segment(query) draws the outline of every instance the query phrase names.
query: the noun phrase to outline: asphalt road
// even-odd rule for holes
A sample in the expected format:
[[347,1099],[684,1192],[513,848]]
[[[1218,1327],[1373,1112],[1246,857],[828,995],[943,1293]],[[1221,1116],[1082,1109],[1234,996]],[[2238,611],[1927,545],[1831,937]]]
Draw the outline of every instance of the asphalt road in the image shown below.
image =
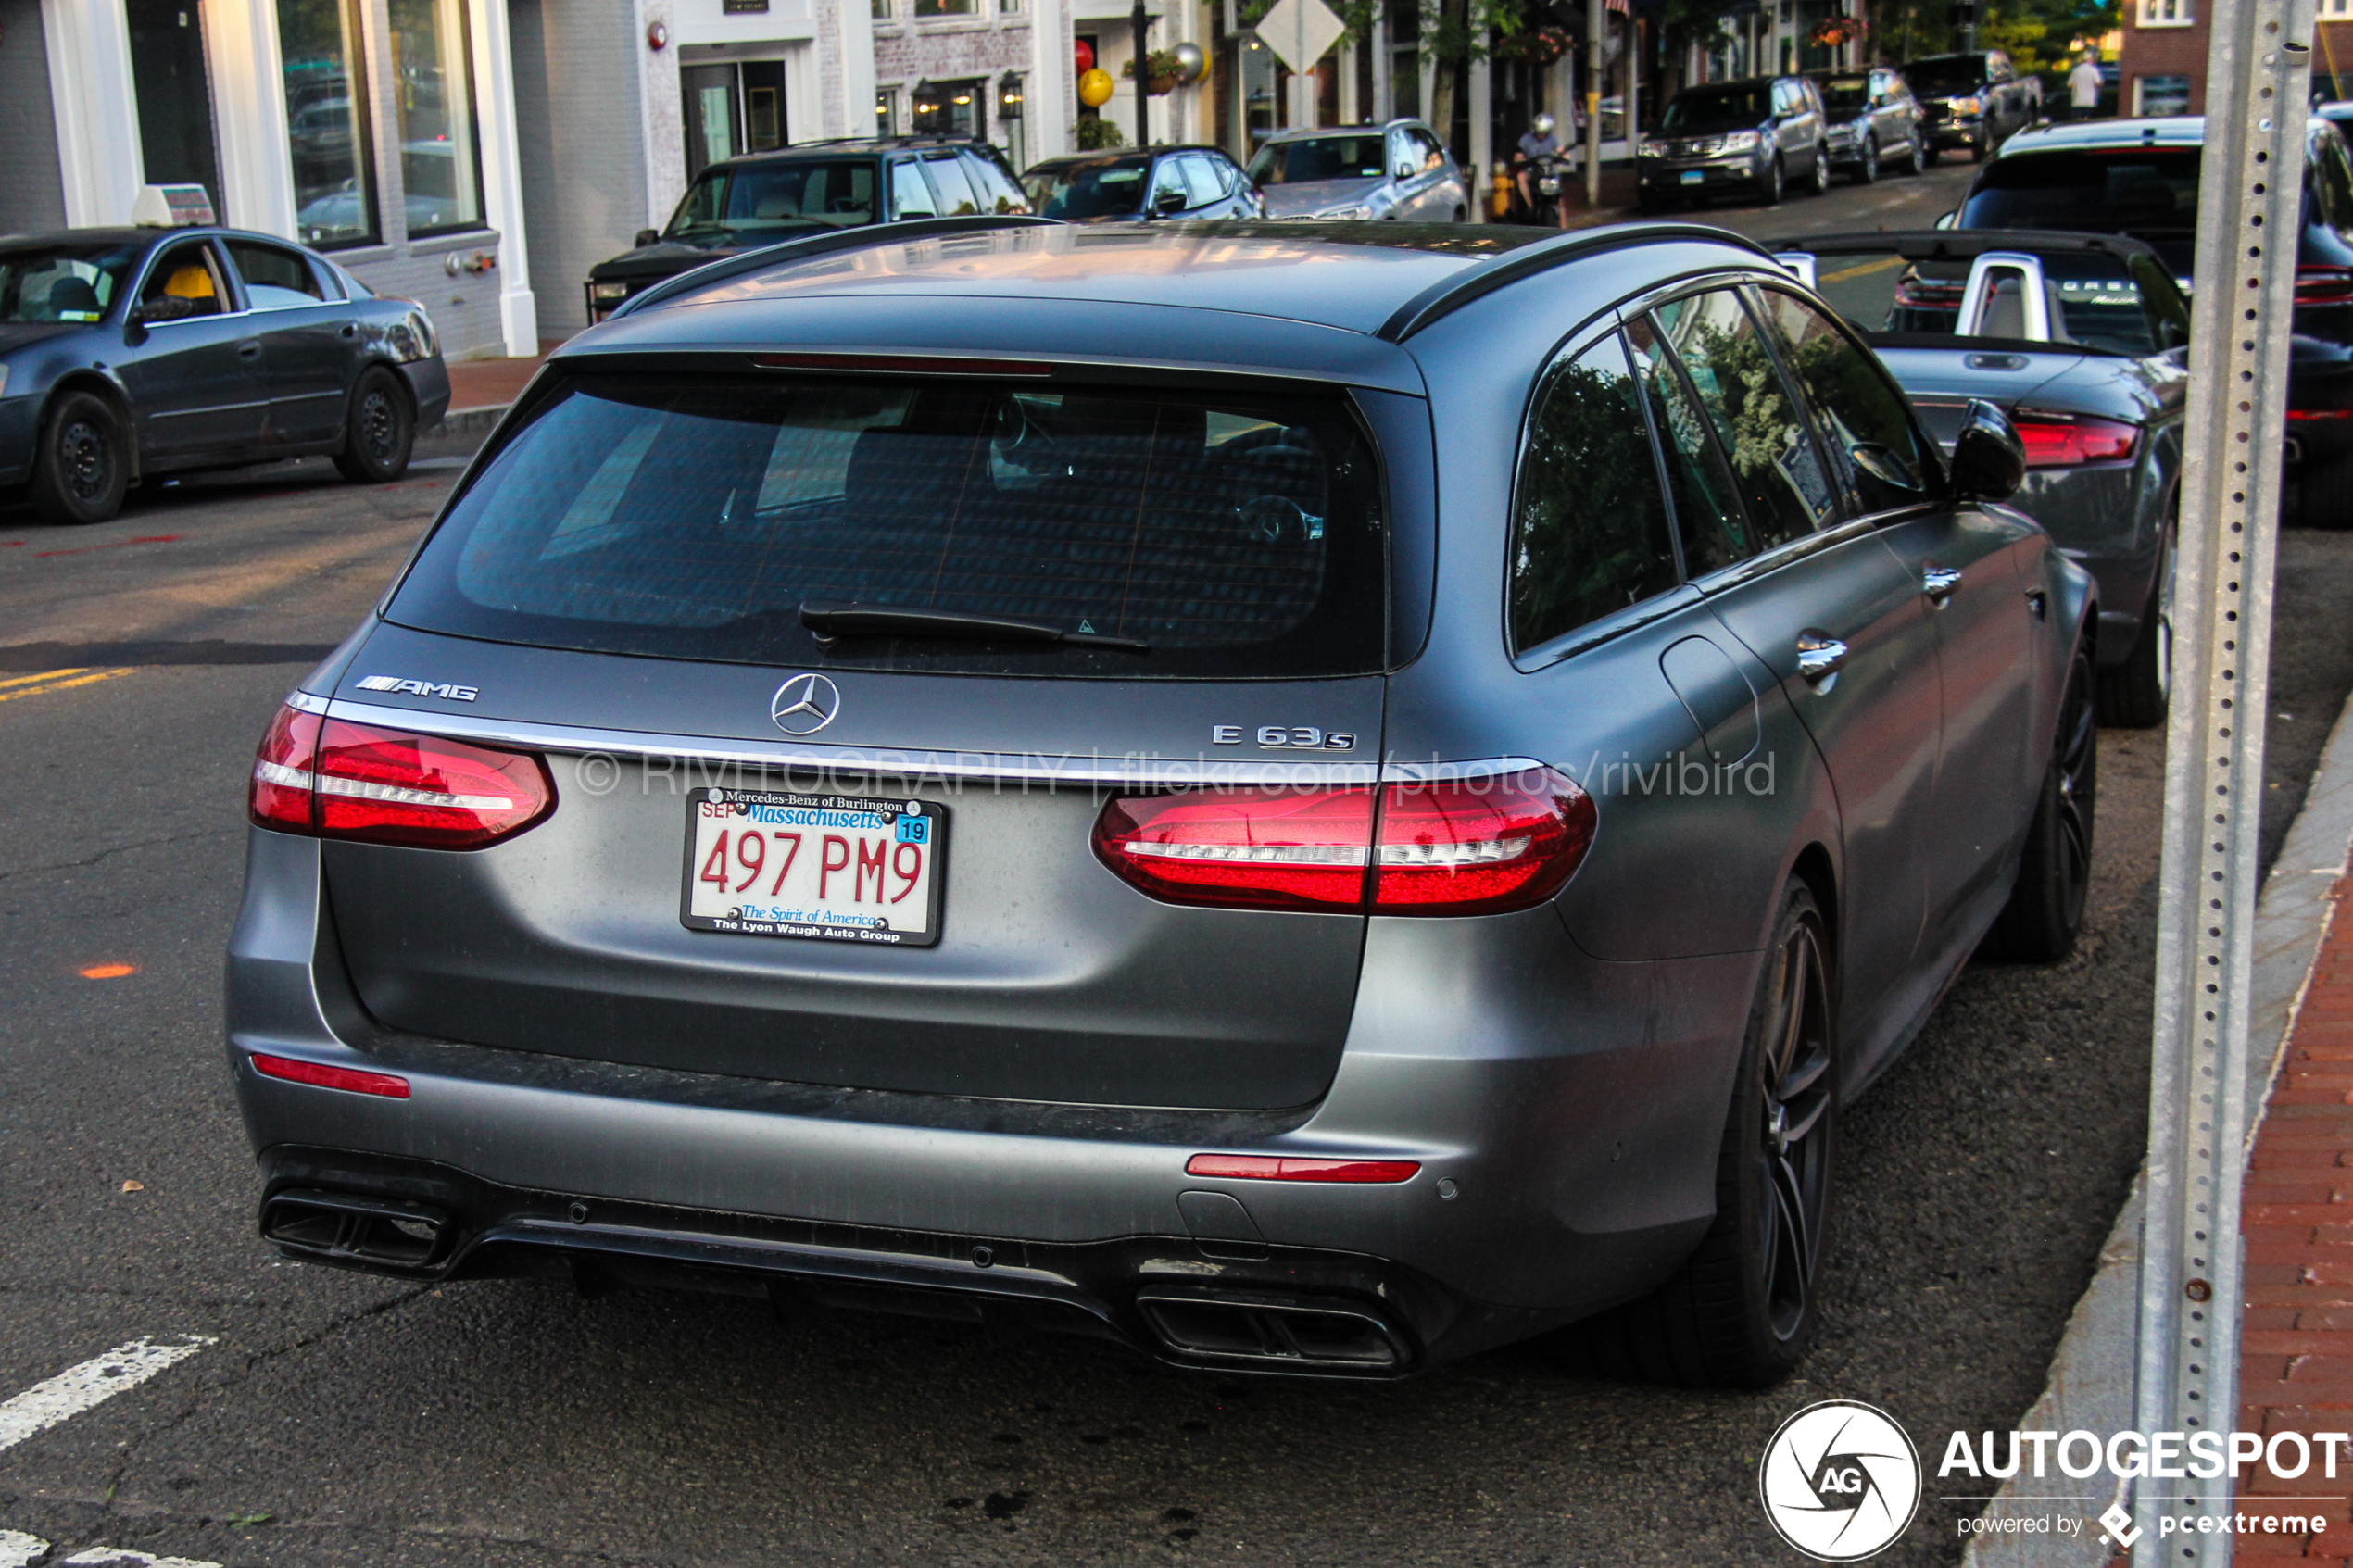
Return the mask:
[[[948,1326],[852,1317],[783,1324],[735,1299],[623,1294],[590,1303],[544,1283],[486,1282],[428,1290],[277,1262],[251,1235],[255,1180],[220,1046],[219,960],[241,880],[243,785],[255,740],[282,693],[361,616],[437,506],[455,468],[422,466],[402,485],[363,490],[310,463],[144,493],[117,522],[66,532],[1,510],[0,874],[0,1400],[128,1341],[214,1341],[138,1386],[0,1451],[0,1526],[54,1544],[48,1562],[103,1546],[223,1564],[637,1565],[1109,1562],[1662,1564],[1790,1562],[1758,1513],[1752,1466],[1775,1424],[1811,1399],[1843,1395],[1881,1404],[1931,1446],[1954,1428],[2008,1427],[2026,1408],[2139,1159],[2162,747],[2153,734],[2105,734],[2098,868],[2087,939],[2063,965],[1969,971],[1919,1043],[1847,1118],[1821,1347],[1796,1381],[1760,1396],[1694,1394],[1570,1378],[1526,1348],[1485,1356],[1397,1386],[1333,1386],[1182,1374],[1093,1341],[1000,1341]],[[2265,841],[2274,847],[2353,678],[2353,535],[2293,533],[2283,547]],[[1721,217],[1765,232],[1923,222],[1953,201],[1962,169]],[[1919,1521],[1884,1562],[1956,1562],[1956,1512],[1934,1486]],[[18,679],[60,669],[126,672],[79,684]]]

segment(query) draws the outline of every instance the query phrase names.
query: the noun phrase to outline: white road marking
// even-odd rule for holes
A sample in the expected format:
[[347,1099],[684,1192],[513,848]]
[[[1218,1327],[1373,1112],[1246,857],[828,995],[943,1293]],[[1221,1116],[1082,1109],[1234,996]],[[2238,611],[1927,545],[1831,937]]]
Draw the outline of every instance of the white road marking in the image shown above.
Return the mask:
[[211,1336],[196,1336],[182,1344],[158,1345],[147,1336],[127,1343],[31,1387],[0,1405],[0,1450],[5,1450],[133,1386],[215,1342]]
[[24,1568],[48,1550],[49,1543],[31,1535],[14,1531],[0,1530],[0,1568]]
[[67,1565],[100,1565],[104,1568],[220,1568],[220,1564],[175,1557],[158,1557],[144,1552],[120,1549],[97,1548],[86,1550],[62,1561]]

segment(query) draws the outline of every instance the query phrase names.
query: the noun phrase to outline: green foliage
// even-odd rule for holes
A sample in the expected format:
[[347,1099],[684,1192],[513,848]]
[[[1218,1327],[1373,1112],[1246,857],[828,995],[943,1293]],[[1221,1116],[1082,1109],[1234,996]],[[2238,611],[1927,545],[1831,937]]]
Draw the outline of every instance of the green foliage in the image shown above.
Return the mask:
[[1115,149],[1126,146],[1126,139],[1118,125],[1109,118],[1098,115],[1080,118],[1076,123],[1075,141],[1078,151],[1093,151]]

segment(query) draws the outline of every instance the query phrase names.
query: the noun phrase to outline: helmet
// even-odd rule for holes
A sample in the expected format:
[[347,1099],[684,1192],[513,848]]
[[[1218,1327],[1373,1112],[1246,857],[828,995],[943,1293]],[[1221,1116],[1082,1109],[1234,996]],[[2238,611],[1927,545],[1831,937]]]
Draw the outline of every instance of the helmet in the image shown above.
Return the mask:
[[1552,134],[1555,127],[1554,118],[1548,113],[1540,113],[1534,118],[1531,127],[1534,133],[1541,136]]

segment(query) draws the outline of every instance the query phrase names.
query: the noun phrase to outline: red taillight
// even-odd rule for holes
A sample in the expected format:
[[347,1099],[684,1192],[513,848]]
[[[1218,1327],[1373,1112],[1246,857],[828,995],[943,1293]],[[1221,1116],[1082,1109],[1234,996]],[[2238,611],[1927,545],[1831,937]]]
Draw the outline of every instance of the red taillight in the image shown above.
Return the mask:
[[2306,265],[2297,267],[2293,302],[2298,306],[2326,306],[2353,304],[2353,267],[2328,265]]
[[1394,1185],[1411,1180],[1421,1169],[1417,1161],[1198,1154],[1188,1160],[1187,1174],[1204,1177],[1363,1185]]
[[416,735],[303,713],[283,707],[259,746],[252,778],[250,813],[256,823],[285,831],[379,843],[452,849],[477,848],[520,833],[547,815],[555,801],[552,783],[538,758],[444,738]]
[[1597,815],[1591,798],[1569,779],[1547,768],[1522,774],[1384,786],[1377,798],[1369,788],[1309,791],[1271,788],[1210,789],[1170,795],[1117,797],[1106,804],[1093,833],[1097,854],[1122,879],[1163,901],[1202,906],[1428,914],[1496,912],[1529,907],[1552,896],[1574,871],[1592,841]]
[[2353,408],[2327,409],[2303,409],[2290,408],[2285,411],[2287,419],[2292,421],[2348,419],[2353,417]]
[[2141,430],[2134,424],[2090,417],[2020,410],[2013,414],[2013,423],[2025,449],[2028,468],[2071,466],[2132,458]]
[[347,1069],[257,1053],[250,1059],[257,1072],[270,1077],[305,1085],[386,1098],[406,1099],[411,1095],[408,1080],[385,1073]]

